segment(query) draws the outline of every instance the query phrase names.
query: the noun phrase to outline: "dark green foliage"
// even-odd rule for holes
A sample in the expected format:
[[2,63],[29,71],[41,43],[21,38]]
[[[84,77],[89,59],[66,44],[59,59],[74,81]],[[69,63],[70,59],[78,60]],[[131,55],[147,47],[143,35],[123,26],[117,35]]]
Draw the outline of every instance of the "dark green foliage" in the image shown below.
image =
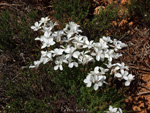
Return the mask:
[[6,107],[6,111],[15,113],[14,112],[18,113],[23,112],[32,113],[39,112],[37,113],[46,112],[48,113],[52,111],[54,94],[53,92],[57,90],[57,88],[54,89],[56,90],[51,90],[54,88],[50,88],[55,85],[51,83],[49,75],[46,75],[46,73],[44,70],[38,71],[32,71],[29,69],[27,69],[26,72],[22,72],[16,80],[15,82],[11,81],[8,81],[7,86],[7,95],[10,96],[10,101],[8,105]]
[[37,18],[37,13],[35,12],[30,12],[25,16],[19,16],[19,17],[15,15],[8,11],[2,11],[2,14],[0,16],[0,48],[1,49],[5,52],[8,50],[16,53],[22,50],[23,51],[28,48],[34,47],[33,46],[34,40],[33,33],[30,28],[29,26],[31,26],[35,20],[36,16]]
[[87,0],[60,0],[62,1],[58,0],[54,0],[53,3],[53,7],[55,12],[54,15],[56,19],[63,22],[64,24],[63,20],[67,19],[69,20],[73,20],[71,21],[77,22],[79,23],[84,21],[87,17],[89,13],[89,10],[91,6],[90,2]]
[[131,0],[131,4],[128,5],[128,9],[131,17],[133,19],[137,19],[142,23],[138,23],[141,24],[148,25],[149,27],[150,23],[150,0]]
[[94,9],[91,4],[93,4],[88,0],[64,0],[58,1],[60,0],[55,0],[53,5],[54,9],[54,17],[58,20],[62,22],[61,25],[62,23],[66,23],[69,21],[73,21],[79,24],[80,25],[82,30],[85,31],[82,33],[90,39],[97,40],[104,35],[106,35],[106,32],[104,31],[108,30],[114,26],[111,25],[111,21],[113,21],[117,20],[118,17],[119,19],[118,12],[118,7],[120,7],[113,4],[112,4],[108,6],[98,14],[97,15],[93,15],[94,12],[91,9],[93,8]]
[[[79,68],[75,68],[71,69],[66,66],[64,66],[64,71],[55,71],[53,70],[53,66],[51,64],[47,64],[42,66],[37,70],[25,69],[27,70],[23,71],[15,81],[15,82],[10,81],[7,85],[8,89],[7,95],[10,96],[10,101],[6,109],[9,112],[42,112],[50,112],[52,111],[61,109],[61,106],[57,107],[54,103],[60,100],[61,99],[63,99],[63,104],[66,105],[65,103],[66,103],[68,99],[73,97],[75,101],[74,106],[80,106],[80,108],[78,109],[72,109],[75,110],[83,110],[88,111],[91,113],[95,112],[102,113],[107,110],[110,104],[115,107],[119,107],[123,108],[124,106],[123,102],[125,98],[124,95],[123,97],[124,92],[119,93],[119,89],[117,90],[114,86],[113,88],[114,81],[110,81],[113,83],[109,85],[105,85],[97,91],[94,91],[93,86],[91,88],[87,88],[83,81],[85,78],[88,72],[93,69],[94,64],[93,64],[89,66],[84,66],[84,67],[80,65]],[[109,74],[106,76],[110,76]]]
[[84,28],[83,28],[85,32],[85,35],[89,37],[90,39],[99,40],[99,38],[101,38],[104,34],[106,37],[106,32],[104,31],[111,29],[112,29],[113,26],[111,24],[112,21],[116,21],[119,18],[118,13],[118,6],[116,6],[113,4],[112,4],[108,6],[104,9],[103,9],[98,13],[100,14],[95,15],[92,20],[87,20],[86,24],[87,25],[83,24]]
[[13,29],[10,25],[10,16],[8,12],[7,11],[3,11],[2,14],[1,16],[0,14],[0,49],[3,49],[4,50],[8,48],[9,46],[11,49],[12,45],[13,36],[14,34]]

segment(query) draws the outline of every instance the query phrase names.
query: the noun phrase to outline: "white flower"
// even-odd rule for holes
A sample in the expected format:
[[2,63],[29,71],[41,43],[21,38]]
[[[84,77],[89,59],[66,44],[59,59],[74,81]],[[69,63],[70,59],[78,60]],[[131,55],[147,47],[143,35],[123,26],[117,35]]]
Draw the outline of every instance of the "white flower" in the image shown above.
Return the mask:
[[49,31],[51,31],[54,27],[55,26],[59,24],[56,22],[54,24],[51,20],[48,24],[47,22],[48,30]]
[[114,107],[110,106],[109,109],[110,112],[115,113],[117,112],[117,108],[112,108]]
[[83,66],[84,65],[91,61],[94,61],[93,57],[89,55],[86,54],[90,51],[84,51],[86,52],[82,51],[84,52],[80,52],[80,56],[78,58],[79,64],[80,62]]
[[116,73],[115,76],[116,77],[120,79],[123,79],[125,75],[126,77],[128,75],[128,71],[124,71],[122,68],[121,73]]
[[96,90],[104,84],[102,83],[107,83],[105,82],[106,76],[98,76],[98,79],[97,76],[93,77],[95,78],[96,77],[95,81],[96,79],[94,86],[94,90]]
[[52,49],[51,53],[53,53],[53,58],[55,56],[62,55],[64,50],[65,49],[61,49],[55,48],[54,51]]
[[120,41],[117,42],[120,44],[121,48],[127,47],[127,44],[124,43]]
[[[106,80],[106,76],[101,75],[106,72],[104,71],[108,71],[103,69],[103,68],[96,66],[94,69],[94,71],[90,71],[90,72],[84,81],[85,84],[86,82],[87,86],[87,87],[91,87],[92,82],[94,85],[94,90],[98,90],[98,88],[102,86],[104,82],[105,83],[106,83],[105,80]],[[101,73],[99,70],[99,69],[103,71]]]
[[66,58],[71,58],[72,56],[77,59],[80,54],[80,52],[78,51],[74,51],[77,49],[74,47],[69,47],[72,45],[68,45],[64,50],[65,53],[67,53],[66,56]]
[[76,49],[75,47],[70,47],[70,45],[69,45],[65,48],[64,52],[67,53],[66,58],[68,58],[72,57],[73,54]]
[[100,70],[100,74],[104,75],[105,73],[109,71],[109,69],[105,69],[101,67],[99,67],[101,71]]
[[53,59],[52,58],[52,57],[50,52],[45,51],[41,51],[41,55],[42,53],[40,60],[38,61],[34,61],[34,65],[32,65],[28,68],[33,68],[40,67],[38,66],[42,63],[45,64]]
[[125,86],[129,86],[132,80],[134,80],[134,78],[135,76],[131,74],[127,75],[129,76],[124,76],[125,81],[126,79]]
[[117,113],[123,113],[121,108],[118,108],[118,109]]
[[44,18],[43,16],[40,21],[39,20],[40,24],[44,24],[42,23],[46,24],[50,19],[47,17]]
[[106,42],[102,39],[100,37],[99,43],[95,43],[93,44],[94,46],[94,51],[96,51],[91,53],[92,56],[96,56],[96,60],[98,61],[102,60],[100,61],[104,61],[105,55],[104,50],[107,50],[108,47],[107,42]]
[[[54,27],[54,26],[58,25],[57,22],[53,23],[52,21],[47,21],[49,22],[43,24],[45,25],[41,27],[44,28],[40,31],[44,32],[48,31],[46,32],[52,32],[52,30]],[[44,22],[44,20],[42,21]],[[46,19],[45,21],[46,22]]]
[[98,61],[102,60],[103,62],[105,55],[104,57],[103,50],[99,50],[99,49],[95,47],[94,50],[96,51],[91,53],[92,56],[96,56],[96,60]]
[[39,61],[34,61],[34,65],[30,65],[29,68],[35,68],[40,67],[38,66],[42,63]]
[[108,47],[107,42],[106,42],[101,38],[100,38],[98,43],[96,43],[93,45],[99,49],[100,50],[109,48]]
[[80,52],[79,51],[75,51],[73,54],[73,57],[77,59],[78,59],[78,58],[80,54]]
[[78,63],[76,62],[70,62],[68,66],[68,67],[73,68],[73,66],[78,67]]
[[67,58],[63,61],[66,63],[67,63],[69,68],[73,68],[73,66],[78,67],[78,63],[72,60],[71,57],[69,58]]
[[96,75],[94,74],[99,74],[100,72],[99,71],[100,67],[98,66],[97,65],[94,69],[94,73],[92,74]]
[[113,43],[115,45],[111,46],[115,48],[114,49],[116,52],[118,49],[122,49],[123,47],[127,47],[127,45],[126,44],[121,42],[122,41],[118,41],[115,39],[114,38]]
[[51,38],[50,36],[52,32],[46,31],[44,33],[44,37],[48,39]]
[[94,75],[93,80],[94,86],[94,90],[99,90],[97,89],[103,85],[103,83],[107,83],[105,82],[106,76],[101,76],[103,75],[97,76],[99,75]]
[[40,60],[41,63],[45,64],[51,60],[52,60],[52,53],[50,52],[45,51],[41,51],[41,55],[42,53]]
[[111,65],[115,67],[113,69],[112,67],[111,74],[116,73],[117,73],[118,70],[129,70],[128,66],[125,66],[125,63],[123,61],[120,65],[120,63],[113,64]]
[[57,69],[63,70],[62,63],[62,61],[55,61],[56,66],[54,66],[54,70],[59,70]]
[[51,35],[51,32],[47,32],[47,30],[42,37],[41,35],[40,39],[39,37],[35,38],[35,40],[40,40],[42,43],[41,49],[45,48],[46,47],[50,47],[50,46],[55,44],[54,40],[53,42],[53,37],[49,35]]
[[35,40],[38,40],[42,42],[44,40],[42,38],[36,37]]
[[75,35],[73,38],[72,42],[76,48],[81,49],[83,49],[81,47],[83,44],[83,40],[84,36],[79,35]]
[[71,31],[67,31],[67,38],[69,39],[73,39],[71,37],[74,33],[74,32],[70,30]]
[[77,33],[78,35],[79,32],[83,32],[79,29],[80,25],[77,25],[77,24],[73,22],[69,22],[69,24],[67,24],[65,28],[63,30],[67,33],[67,37],[70,38],[73,34]]
[[[97,66],[94,68],[94,74],[100,75],[104,75],[107,71],[108,72],[109,69],[105,69],[101,67]],[[99,70],[100,70],[100,71],[99,72]]]
[[45,64],[51,60],[47,57],[41,57],[40,60],[41,63]]
[[120,65],[118,62],[118,64],[122,70],[123,69],[129,70],[128,66],[125,66],[125,63],[123,61]]
[[50,50],[49,52],[47,52],[46,56],[52,60],[52,54]]
[[107,66],[108,70],[109,69],[113,67],[113,64],[110,62],[104,64]]
[[118,63],[114,64],[114,66],[119,66],[120,71],[122,69],[124,69],[129,70],[128,66],[127,65],[126,67],[124,62],[120,63],[122,64]]
[[74,33],[83,32],[79,29],[80,25],[76,24],[75,22],[69,22],[69,24],[70,30],[76,32]]
[[117,59],[123,55],[120,53],[115,53],[114,55],[114,59]]
[[64,31],[62,30],[58,31],[55,31],[53,35],[54,38],[55,36],[56,42],[60,42],[61,40],[62,35],[64,35]]
[[56,61],[55,62],[56,66],[54,66],[54,70],[59,70],[57,69],[63,70],[62,64],[66,58],[65,59],[65,55],[60,56],[56,57]]
[[46,48],[44,47],[49,47],[55,44],[55,41],[54,43],[53,38],[49,38],[49,39],[43,37],[42,40],[43,38],[43,43],[42,41],[43,45],[42,44],[41,49]]
[[90,74],[93,75],[99,75],[100,73],[99,69],[101,68],[98,66],[97,65],[94,69],[94,71],[90,71]]
[[[94,75],[93,77],[93,81],[91,82],[95,83],[94,86],[94,90],[97,90],[99,87],[99,76],[98,75]],[[100,83],[100,85],[101,85],[101,84]]]
[[103,36],[102,39],[107,42],[112,43],[113,42],[110,37],[107,37]]
[[110,110],[105,112],[107,113],[123,113],[121,109],[122,108],[113,108],[110,104],[109,109]]
[[86,38],[84,38],[84,43],[83,48],[86,48],[91,49],[93,46],[93,41],[94,40],[90,41]]
[[85,78],[87,79],[84,79],[84,83],[88,84],[87,85],[87,87],[91,87],[93,79],[93,76],[91,74],[87,74],[89,75]]
[[107,58],[109,62],[112,62],[112,60],[114,57],[114,50],[112,49],[108,50],[108,49],[103,53],[105,54],[105,58]]
[[32,29],[35,31],[39,30],[41,27],[39,23],[37,22],[35,22],[33,27],[32,25],[31,28]]

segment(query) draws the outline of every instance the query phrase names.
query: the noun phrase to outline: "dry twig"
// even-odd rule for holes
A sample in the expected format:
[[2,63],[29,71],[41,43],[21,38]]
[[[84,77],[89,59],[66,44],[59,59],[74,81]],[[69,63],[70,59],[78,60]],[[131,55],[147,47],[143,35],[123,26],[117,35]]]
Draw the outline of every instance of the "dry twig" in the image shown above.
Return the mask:
[[19,4],[12,4],[4,3],[0,3],[0,6],[23,6]]
[[150,91],[146,91],[148,92],[141,92],[136,95],[145,95],[150,94]]

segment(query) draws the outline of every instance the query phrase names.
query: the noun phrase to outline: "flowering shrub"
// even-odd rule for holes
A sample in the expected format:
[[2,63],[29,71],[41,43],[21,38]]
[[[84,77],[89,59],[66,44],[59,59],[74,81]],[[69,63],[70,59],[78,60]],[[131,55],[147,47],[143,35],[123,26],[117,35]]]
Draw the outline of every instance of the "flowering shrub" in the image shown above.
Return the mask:
[[85,66],[90,62],[96,63],[95,62],[103,63],[103,66],[96,66],[93,71],[91,71],[86,75],[88,76],[84,79],[84,83],[85,83],[87,87],[91,87],[93,83],[94,87],[94,90],[98,90],[99,87],[103,86],[103,84],[107,84],[106,79],[106,74],[113,75],[121,81],[121,80],[125,80],[125,86],[129,86],[131,82],[134,78],[134,75],[128,73],[128,66],[127,66],[122,62],[123,63],[118,63],[112,64],[112,60],[114,59],[118,59],[122,54],[116,52],[120,49],[127,46],[126,44],[119,41],[115,39],[113,41],[110,37],[106,37],[104,36],[98,40],[100,41],[98,42],[94,42],[93,40],[89,41],[87,37],[80,34],[83,31],[79,29],[80,26],[73,22],[69,22],[62,30],[55,31],[54,27],[58,25],[56,22],[54,23],[47,17],[45,18],[41,18],[40,22],[35,22],[35,25],[30,27],[35,31],[36,31],[40,30],[43,34],[42,36],[35,38],[35,40],[39,40],[42,44],[41,49],[47,48],[47,50],[43,51],[42,49],[41,53],[41,57],[39,61],[34,61],[34,65],[32,65],[28,68],[35,68],[39,67],[40,64],[45,64],[50,61],[55,64],[54,69],[55,70],[64,70],[63,66],[67,64],[69,68],[79,67],[77,66],[81,65]]

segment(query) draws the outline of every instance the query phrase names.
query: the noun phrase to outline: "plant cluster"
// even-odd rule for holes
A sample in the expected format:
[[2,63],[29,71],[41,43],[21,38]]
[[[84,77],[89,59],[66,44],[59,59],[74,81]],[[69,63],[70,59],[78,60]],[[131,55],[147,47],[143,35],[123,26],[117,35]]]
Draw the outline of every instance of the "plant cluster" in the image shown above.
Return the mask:
[[84,81],[87,85],[87,87],[91,87],[92,84],[94,84],[94,90],[98,90],[98,88],[103,86],[103,84],[107,84],[106,80],[106,76],[107,74],[112,75],[120,80],[120,81],[124,79],[126,82],[125,81],[125,86],[129,86],[132,80],[134,80],[134,75],[128,73],[128,66],[127,66],[122,62],[123,63],[118,63],[112,64],[112,60],[114,59],[118,59],[122,54],[116,52],[120,49],[127,46],[126,44],[119,41],[115,39],[113,40],[112,41],[110,37],[103,37],[99,39],[99,42],[94,42],[93,40],[89,41],[87,37],[80,34],[83,30],[79,29],[80,26],[73,22],[69,22],[62,30],[55,31],[55,26],[59,25],[56,22],[54,23],[47,17],[43,18],[43,16],[39,22],[35,22],[34,26],[30,27],[35,31],[41,30],[40,31],[44,34],[39,37],[35,38],[35,40],[39,40],[42,44],[41,49],[48,49],[45,51],[41,50],[41,56],[40,60],[36,61],[34,61],[34,65],[32,65],[28,68],[35,68],[39,67],[40,64],[45,64],[50,61],[54,66],[54,70],[63,70],[66,65],[70,68],[77,67],[80,65],[86,66],[89,62],[95,63],[98,62],[103,64],[103,66],[99,66],[99,65],[94,68],[94,71],[90,71]]
[[[111,73],[109,74],[112,74],[120,80],[124,79],[125,81],[126,79],[125,86],[129,86],[131,81],[134,79],[134,75],[128,73],[128,67],[127,65],[126,67],[124,63],[118,63],[112,64],[112,60],[114,59],[118,59],[122,54],[116,52],[120,49],[127,46],[126,44],[116,40],[117,39],[111,40],[111,38],[109,37],[104,37],[100,38],[99,42],[94,42],[93,40],[89,41],[87,37],[79,34],[79,33],[83,31],[79,29],[80,26],[73,22],[69,22],[63,30],[55,31],[53,31],[53,27],[57,25],[56,21],[54,24],[48,17],[44,18],[40,18],[42,19],[38,22],[35,22],[35,25],[30,27],[35,31],[41,30],[43,33],[43,35],[39,37],[35,38],[35,40],[38,40],[42,42],[41,50],[42,49],[47,47],[51,47],[49,51],[41,51],[41,57],[39,61],[34,61],[34,65],[30,66],[30,68],[34,68],[39,66],[41,63],[45,64],[50,61],[54,61],[55,63],[54,70],[59,70],[57,69],[63,70],[63,63],[67,64],[69,68],[78,67],[79,64],[86,65],[90,62],[104,62],[106,69],[102,67],[98,66],[95,67],[94,70],[89,73],[84,81],[87,85],[87,87],[91,87],[91,84],[94,83],[94,89],[97,90],[99,86],[102,86],[105,81],[106,78],[105,73],[109,72],[110,69]],[[58,46],[60,47],[55,48],[54,45]],[[106,64],[105,61],[109,61]]]

